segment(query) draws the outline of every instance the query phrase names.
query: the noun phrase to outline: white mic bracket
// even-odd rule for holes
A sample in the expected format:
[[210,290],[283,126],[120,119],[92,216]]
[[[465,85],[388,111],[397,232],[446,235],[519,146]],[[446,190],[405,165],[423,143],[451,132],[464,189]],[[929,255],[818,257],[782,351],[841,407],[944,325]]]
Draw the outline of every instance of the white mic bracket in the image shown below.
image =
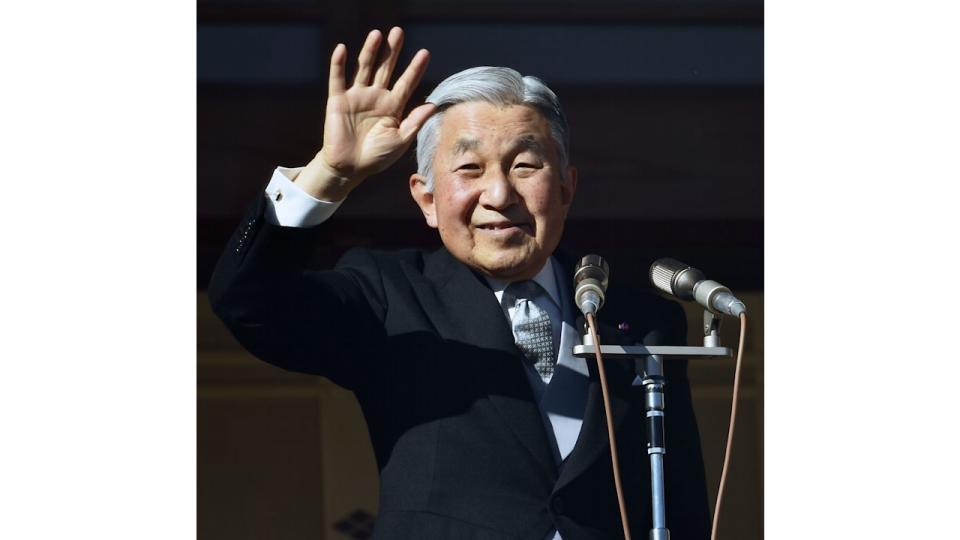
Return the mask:
[[705,309],[704,314],[703,333],[704,331],[704,347],[720,347],[720,342],[719,331],[722,319],[720,316],[710,311]]
[[[656,355],[664,357],[684,357],[692,359],[696,358],[727,357],[734,355],[732,349],[725,347],[664,346],[650,346],[638,345],[630,346],[608,345],[601,345],[600,351],[604,358],[623,359],[633,359]],[[592,358],[595,354],[595,345],[576,345],[573,349],[574,356],[581,358]]]

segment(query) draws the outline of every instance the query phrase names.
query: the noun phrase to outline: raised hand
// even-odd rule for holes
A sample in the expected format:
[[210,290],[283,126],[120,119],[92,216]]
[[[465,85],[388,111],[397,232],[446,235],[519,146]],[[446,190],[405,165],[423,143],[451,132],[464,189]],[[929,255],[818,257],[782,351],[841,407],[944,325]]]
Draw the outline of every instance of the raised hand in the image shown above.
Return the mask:
[[370,31],[358,57],[358,70],[351,86],[346,88],[345,73],[347,52],[344,44],[338,44],[331,56],[328,96],[322,149],[295,181],[310,194],[325,200],[341,200],[366,178],[385,169],[398,160],[411,144],[421,126],[437,108],[430,103],[415,108],[403,119],[403,110],[425,71],[429,60],[429,52],[423,49],[418,51],[392,88],[388,88],[403,40],[403,30],[394,26],[387,38],[386,50],[377,57],[384,36],[377,30]]

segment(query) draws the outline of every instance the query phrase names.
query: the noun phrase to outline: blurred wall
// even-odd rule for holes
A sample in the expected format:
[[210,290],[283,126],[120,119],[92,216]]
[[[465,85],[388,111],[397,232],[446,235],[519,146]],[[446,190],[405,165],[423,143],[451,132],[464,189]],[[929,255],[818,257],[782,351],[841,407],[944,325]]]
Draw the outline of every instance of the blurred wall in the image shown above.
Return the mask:
[[[204,293],[215,260],[247,205],[256,197],[277,165],[304,165],[319,148],[329,54],[336,42],[346,42],[352,61],[368,29],[402,25],[408,33],[401,65],[420,47],[429,48],[433,59],[414,101],[422,99],[436,83],[457,70],[476,65],[507,65],[542,78],[557,92],[568,114],[572,135],[572,162],[579,167],[580,185],[563,241],[575,251],[603,253],[611,262],[613,279],[643,280],[651,260],[669,255],[695,264],[745,296],[751,312],[739,424],[720,533],[729,538],[762,538],[763,5],[755,0],[557,1],[466,1],[444,0],[333,2],[306,0],[199,1],[198,6],[198,428],[198,528],[200,538],[364,538],[376,513],[376,474],[363,424],[352,396],[323,379],[286,373],[259,362],[243,352],[209,312]],[[349,246],[440,246],[435,231],[427,228],[407,192],[406,179],[416,166],[410,155],[354,193],[326,226],[314,262],[328,266]],[[716,494],[729,405],[733,360],[692,363],[690,372],[712,495]],[[692,344],[697,341],[702,312],[688,305]],[[736,328],[726,327],[726,345],[735,345]]]

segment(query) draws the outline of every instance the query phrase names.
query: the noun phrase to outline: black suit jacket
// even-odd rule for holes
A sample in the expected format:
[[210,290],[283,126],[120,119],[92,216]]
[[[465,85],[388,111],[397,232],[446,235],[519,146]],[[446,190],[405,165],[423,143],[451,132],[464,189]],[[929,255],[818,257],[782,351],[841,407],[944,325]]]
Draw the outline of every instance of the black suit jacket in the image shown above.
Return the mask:
[[[355,393],[365,416],[380,472],[380,507],[375,532],[376,539],[542,539],[555,527],[565,540],[618,538],[622,537],[596,362],[589,360],[590,378],[587,406],[579,439],[558,473],[544,424],[506,318],[486,282],[444,249],[435,252],[350,250],[333,270],[313,271],[303,269],[318,229],[281,228],[264,222],[264,200],[259,200],[222,255],[208,289],[212,306],[240,342],[257,357],[283,368],[326,376]],[[708,538],[709,522],[699,438],[691,405],[685,362],[667,363],[666,468],[668,525],[675,540]],[[633,537],[644,538],[651,525],[648,456],[646,450],[642,387],[631,385],[635,375],[633,364],[606,362],[622,473]],[[658,329],[670,344],[684,343],[685,325],[680,306],[651,294],[619,294],[612,285],[600,320],[630,321],[630,334],[601,326],[602,343],[633,344],[649,331]]]

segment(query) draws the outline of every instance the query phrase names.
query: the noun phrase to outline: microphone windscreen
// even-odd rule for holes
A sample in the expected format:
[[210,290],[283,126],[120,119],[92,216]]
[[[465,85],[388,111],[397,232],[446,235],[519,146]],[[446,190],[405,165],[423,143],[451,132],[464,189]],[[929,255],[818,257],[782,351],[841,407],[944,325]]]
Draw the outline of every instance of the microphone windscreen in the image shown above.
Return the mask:
[[655,261],[650,268],[650,279],[655,288],[663,292],[684,300],[692,300],[694,287],[699,282],[706,278],[701,271],[675,259],[669,258],[663,258]]
[[671,258],[662,258],[655,261],[650,268],[650,279],[654,287],[668,294],[675,294],[673,287],[674,279],[677,273],[689,267],[683,263]]

